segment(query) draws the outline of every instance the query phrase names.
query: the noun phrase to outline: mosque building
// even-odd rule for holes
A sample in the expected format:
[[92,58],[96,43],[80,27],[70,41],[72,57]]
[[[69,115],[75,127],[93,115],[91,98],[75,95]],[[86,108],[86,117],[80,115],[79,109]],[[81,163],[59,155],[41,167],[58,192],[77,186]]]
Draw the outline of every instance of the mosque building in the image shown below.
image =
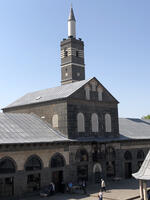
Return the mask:
[[19,196],[37,190],[47,185],[52,181],[55,183],[56,191],[62,191],[61,184],[70,182],[77,183],[84,179],[90,184],[99,182],[102,177],[106,180],[111,179],[131,178],[132,174],[138,171],[150,147],[150,120],[127,118],[118,118],[118,101],[113,96],[100,82],[96,77],[85,80],[84,47],[84,43],[81,38],[77,39],[76,34],[76,23],[73,8],[71,8],[68,21],[68,38],[62,40],[60,45],[61,49],[61,85],[57,87],[28,93],[14,102],[2,109],[4,113],[0,113],[0,197],[5,196]]

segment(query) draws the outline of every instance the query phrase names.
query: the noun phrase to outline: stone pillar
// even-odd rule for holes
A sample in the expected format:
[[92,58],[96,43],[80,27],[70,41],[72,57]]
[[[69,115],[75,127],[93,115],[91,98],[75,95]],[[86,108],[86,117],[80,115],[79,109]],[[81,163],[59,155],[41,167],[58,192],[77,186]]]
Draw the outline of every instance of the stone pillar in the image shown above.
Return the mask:
[[143,181],[143,188],[144,200],[148,200],[147,197],[147,190],[146,181]]
[[122,165],[125,164],[121,161],[123,160],[120,153],[120,149],[118,150],[117,148],[116,152],[116,156],[115,167],[115,176],[118,177],[123,177],[123,170],[121,169],[123,169]]
[[93,179],[93,163],[91,161],[88,165],[88,182],[91,183],[92,183]]
[[14,178],[14,195],[17,196],[21,196],[26,192],[27,188],[27,176],[25,172],[23,171],[17,171]]
[[41,176],[41,185],[40,186],[41,188],[50,184],[51,180],[51,172],[50,168],[47,167],[43,169],[40,174]]
[[139,180],[139,185],[140,195],[140,199],[142,200],[144,196],[143,195],[143,181],[141,180]]

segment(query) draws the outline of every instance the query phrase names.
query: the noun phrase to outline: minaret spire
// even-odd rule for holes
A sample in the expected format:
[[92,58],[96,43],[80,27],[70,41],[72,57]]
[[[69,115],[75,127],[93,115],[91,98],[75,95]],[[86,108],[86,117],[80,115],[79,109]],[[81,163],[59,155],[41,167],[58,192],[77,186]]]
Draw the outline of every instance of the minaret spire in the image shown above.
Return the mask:
[[68,37],[71,37],[76,38],[76,22],[73,10],[72,6],[71,4],[70,15],[69,13],[68,24]]
[[84,43],[81,38],[77,39],[76,36],[76,30],[75,28],[76,22],[72,6],[71,4],[71,7],[68,20],[68,38],[66,39],[64,38],[61,42],[61,84],[68,84],[77,81],[85,80],[85,73],[84,54]]

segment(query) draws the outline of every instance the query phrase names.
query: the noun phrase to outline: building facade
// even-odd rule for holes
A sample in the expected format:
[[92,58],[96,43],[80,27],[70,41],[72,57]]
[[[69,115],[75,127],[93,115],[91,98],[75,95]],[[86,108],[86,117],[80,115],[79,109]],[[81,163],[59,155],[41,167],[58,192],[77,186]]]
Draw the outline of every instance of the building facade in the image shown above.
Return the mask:
[[68,21],[68,38],[61,41],[61,86],[44,90],[28,93],[3,109],[3,113],[0,116],[0,196],[16,196],[23,195],[28,192],[39,190],[53,181],[56,186],[56,191],[62,191],[62,183],[67,183],[71,180],[74,184],[84,179],[89,183],[98,183],[103,176],[104,179],[127,178],[131,178],[131,174],[139,169],[150,147],[150,121],[138,119],[118,119],[118,102],[102,84],[94,77],[85,81],[84,44],[80,38],[76,40],[76,23],[72,7],[71,9]]

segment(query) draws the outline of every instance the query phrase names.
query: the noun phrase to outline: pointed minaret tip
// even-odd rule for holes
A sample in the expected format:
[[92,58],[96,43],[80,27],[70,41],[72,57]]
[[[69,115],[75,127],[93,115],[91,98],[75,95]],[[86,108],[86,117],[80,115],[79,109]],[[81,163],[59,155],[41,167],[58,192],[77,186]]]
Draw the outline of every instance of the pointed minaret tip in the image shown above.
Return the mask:
[[69,17],[68,20],[71,20],[76,21],[75,18],[72,6],[72,3],[71,6]]
[[70,15],[69,13],[68,24],[68,37],[70,38],[71,37],[76,38],[76,22],[73,10],[72,5],[71,3]]

